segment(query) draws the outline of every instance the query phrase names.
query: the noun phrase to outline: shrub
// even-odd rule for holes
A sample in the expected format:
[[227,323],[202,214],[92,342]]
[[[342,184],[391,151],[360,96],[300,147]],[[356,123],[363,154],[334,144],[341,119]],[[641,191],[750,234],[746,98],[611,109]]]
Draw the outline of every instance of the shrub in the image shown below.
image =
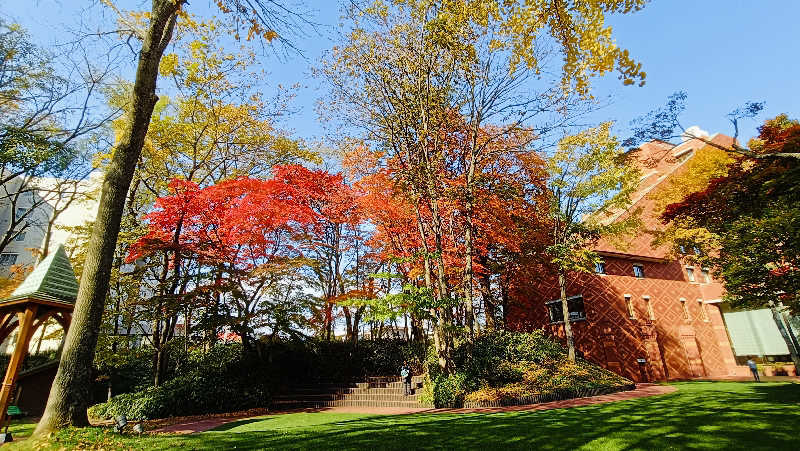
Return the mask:
[[266,368],[255,358],[242,356],[240,344],[226,344],[212,347],[208,352],[193,352],[189,355],[187,371],[158,387],[150,387],[138,392],[121,394],[113,397],[110,401],[93,406],[90,410],[90,415],[97,418],[108,419],[124,413],[129,419],[139,420],[198,414],[226,412],[264,406],[269,403],[268,378],[259,377],[266,373]]
[[507,401],[568,390],[608,389],[630,385],[630,381],[587,361],[569,362],[564,349],[557,341],[545,335],[543,331],[524,333],[498,331],[481,335],[473,340],[457,343],[454,353],[455,372],[447,376],[440,373],[434,352],[429,353],[426,365],[429,369],[431,387],[425,393],[421,399],[438,407],[461,407],[465,401],[476,402],[488,402]]

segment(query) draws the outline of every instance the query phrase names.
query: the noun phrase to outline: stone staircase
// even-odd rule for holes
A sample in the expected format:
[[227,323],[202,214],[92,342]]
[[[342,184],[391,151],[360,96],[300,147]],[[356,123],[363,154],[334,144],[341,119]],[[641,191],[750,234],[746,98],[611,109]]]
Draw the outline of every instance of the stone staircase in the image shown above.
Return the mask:
[[296,386],[284,393],[273,397],[271,408],[280,410],[306,408],[341,407],[378,407],[411,408],[424,408],[432,406],[421,403],[418,398],[423,386],[423,376],[413,376],[412,381],[412,395],[406,396],[401,378],[397,377],[371,377],[362,382],[346,383],[319,383],[311,385]]

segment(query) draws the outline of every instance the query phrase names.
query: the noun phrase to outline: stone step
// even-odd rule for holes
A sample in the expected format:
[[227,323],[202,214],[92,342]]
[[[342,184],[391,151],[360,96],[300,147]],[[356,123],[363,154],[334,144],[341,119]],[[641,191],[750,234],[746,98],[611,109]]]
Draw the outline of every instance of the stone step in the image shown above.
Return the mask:
[[[382,383],[375,383],[369,382],[371,383],[356,383],[357,388],[363,388],[361,389],[370,388],[393,388],[397,389],[397,388],[401,389],[404,387],[404,383],[400,382]],[[422,387],[424,382],[420,381],[418,382],[412,382],[412,387]]]
[[[341,392],[347,394],[370,394],[374,393],[379,394],[385,394],[389,395],[398,394],[404,394],[405,391],[404,388],[392,388],[374,387],[369,388],[353,388],[347,389]],[[422,386],[421,384],[416,388],[421,388]]]
[[365,407],[388,408],[430,408],[431,406],[415,401],[357,401],[343,400],[321,401],[296,401],[274,401],[271,407],[281,409],[308,408],[337,407]]
[[[285,392],[288,393],[301,395],[304,394],[327,394],[331,393],[344,394],[370,394],[374,393],[395,394],[402,394],[406,391],[402,383],[400,386],[386,387],[371,387],[367,385],[360,387],[338,387],[334,388],[316,387],[293,387]],[[412,389],[420,390],[423,386],[422,382],[416,384],[412,384]]]
[[[403,382],[401,376],[375,376],[367,378],[366,382],[373,383],[382,383]],[[412,376],[412,382],[421,382],[425,379],[423,375]]]
[[407,408],[420,408],[431,407],[416,401],[377,401],[338,400],[334,401],[329,401],[324,403],[323,407],[384,407]]
[[418,400],[419,392],[411,395],[397,394],[393,394],[389,395],[385,394],[305,394],[301,395],[295,394],[278,395],[273,397],[274,400],[322,401],[335,400],[360,400],[367,401],[371,400],[378,401],[403,401]]

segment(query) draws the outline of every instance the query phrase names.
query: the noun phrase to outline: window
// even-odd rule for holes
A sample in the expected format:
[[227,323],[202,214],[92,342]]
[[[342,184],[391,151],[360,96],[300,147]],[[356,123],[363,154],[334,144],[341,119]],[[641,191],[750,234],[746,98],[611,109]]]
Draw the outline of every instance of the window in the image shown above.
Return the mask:
[[679,252],[682,254],[686,254],[686,250],[684,245],[679,245]]
[[19,219],[24,217],[28,212],[28,209],[23,207],[18,207],[16,210],[16,219],[19,220]]
[[695,246],[694,245],[693,250],[694,254],[697,256],[701,256],[702,254],[699,248]]
[[[586,319],[583,299],[582,295],[570,297],[567,299],[570,321],[582,320]],[[560,300],[555,300],[547,303],[547,305],[550,317],[551,323],[563,322],[563,315],[562,306]]]
[[601,261],[595,263],[595,272],[598,274],[606,274],[605,263]]
[[701,317],[703,321],[709,321],[709,318],[706,309],[706,305],[703,301],[702,299],[697,299],[700,309]]
[[644,272],[643,265],[639,264],[634,264],[633,267],[633,272],[635,277],[640,278],[645,278],[645,274]]
[[656,320],[655,315],[651,301],[650,297],[648,296],[643,296],[646,305],[648,316],[650,320]]
[[632,319],[636,319],[636,315],[635,311],[631,297],[631,295],[626,295],[624,296],[627,310],[630,318]]
[[10,266],[15,264],[18,256],[18,254],[4,253],[0,255],[0,266]]
[[15,241],[23,241],[25,240],[26,232],[19,232],[15,238]]
[[691,320],[690,315],[687,304],[686,299],[682,298],[681,297],[680,301],[682,309],[684,320]]
[[694,269],[691,267],[687,267],[686,269],[688,281],[691,282],[695,282],[696,280],[695,281]]
[[710,283],[711,281],[710,273],[708,268],[704,268],[701,270],[704,282],[705,283]]

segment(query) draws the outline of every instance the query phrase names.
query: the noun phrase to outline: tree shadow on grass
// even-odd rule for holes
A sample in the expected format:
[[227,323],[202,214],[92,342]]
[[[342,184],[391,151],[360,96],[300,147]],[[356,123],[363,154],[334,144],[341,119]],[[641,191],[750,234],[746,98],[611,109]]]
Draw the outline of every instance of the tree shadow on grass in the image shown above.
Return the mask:
[[656,397],[567,409],[487,414],[418,414],[376,417],[310,426],[305,428],[223,434],[204,434],[188,437],[186,445],[202,448],[273,449],[391,449],[619,449],[796,449],[796,432],[800,423],[800,384],[685,383],[680,385],[677,393]]

